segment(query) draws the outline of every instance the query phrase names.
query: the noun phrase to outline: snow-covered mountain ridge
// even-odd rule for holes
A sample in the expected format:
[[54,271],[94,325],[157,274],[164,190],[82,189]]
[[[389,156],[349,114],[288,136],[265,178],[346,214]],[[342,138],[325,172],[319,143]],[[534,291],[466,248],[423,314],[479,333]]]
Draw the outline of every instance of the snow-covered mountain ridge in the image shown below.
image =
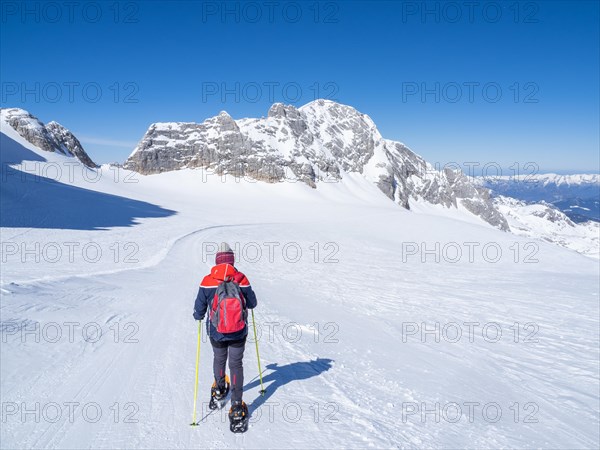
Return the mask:
[[383,138],[371,118],[351,107],[327,100],[316,100],[299,108],[277,103],[271,107],[266,118],[252,118],[235,120],[225,112],[199,123],[186,123],[176,122],[152,124],[124,165],[128,169],[144,174],[153,174],[187,168],[207,168],[220,175],[225,174],[269,182],[278,182],[291,179],[316,187],[318,182],[339,180],[349,173],[358,173],[377,185],[385,195],[405,208],[410,209],[411,203],[420,202],[467,210],[497,228],[507,230],[509,225],[491,202],[488,190],[471,182],[463,173],[450,170],[436,171],[434,167],[401,143]]
[[97,167],[85,151],[80,142],[71,132],[60,124],[54,121],[44,124],[38,119],[28,112],[19,108],[0,108],[0,123],[9,125],[15,130],[27,141],[45,151],[53,152],[77,158],[81,163],[90,168]]

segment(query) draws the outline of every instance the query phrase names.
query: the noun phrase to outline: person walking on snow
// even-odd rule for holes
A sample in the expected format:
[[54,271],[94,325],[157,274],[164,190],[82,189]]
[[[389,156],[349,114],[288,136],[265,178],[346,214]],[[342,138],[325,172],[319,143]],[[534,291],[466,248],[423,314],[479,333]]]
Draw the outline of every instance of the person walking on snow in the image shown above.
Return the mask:
[[[213,363],[214,381],[211,391],[210,409],[216,409],[227,395],[231,385],[231,407],[228,415],[232,423],[237,420],[247,421],[248,409],[242,399],[243,389],[243,356],[248,332],[247,309],[254,309],[257,305],[256,296],[246,276],[235,268],[235,255],[228,243],[221,243],[215,258],[215,265],[207,276],[203,278],[196,298],[193,315],[195,320],[202,320],[208,309],[207,331],[213,349],[214,357]],[[230,379],[225,372],[227,359],[229,359]]]

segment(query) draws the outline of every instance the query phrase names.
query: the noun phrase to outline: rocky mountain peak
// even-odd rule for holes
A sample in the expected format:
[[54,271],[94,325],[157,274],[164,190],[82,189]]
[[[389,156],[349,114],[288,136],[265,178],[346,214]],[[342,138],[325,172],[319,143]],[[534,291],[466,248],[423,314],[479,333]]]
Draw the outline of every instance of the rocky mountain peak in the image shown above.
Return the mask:
[[55,121],[52,121],[45,125],[37,118],[25,110],[18,108],[0,108],[0,114],[4,122],[10,126],[25,139],[30,143],[45,151],[52,152],[56,152],[66,156],[75,157],[88,167],[98,167],[86,153],[78,139],[67,129]]
[[401,143],[384,139],[371,118],[352,107],[327,100],[316,100],[298,108],[280,103],[272,104],[266,118],[252,118],[236,120],[224,112],[201,123],[162,123],[152,124],[123,167],[146,174],[186,168],[208,168],[219,174],[225,173],[270,182],[279,182],[291,178],[305,183],[314,188],[322,181],[340,180],[348,173],[359,173],[377,185],[384,194],[407,209],[413,201],[425,201],[451,208],[463,207],[492,225],[504,230],[508,229],[507,222],[493,205],[487,189],[475,185],[462,173],[449,171],[439,172]]

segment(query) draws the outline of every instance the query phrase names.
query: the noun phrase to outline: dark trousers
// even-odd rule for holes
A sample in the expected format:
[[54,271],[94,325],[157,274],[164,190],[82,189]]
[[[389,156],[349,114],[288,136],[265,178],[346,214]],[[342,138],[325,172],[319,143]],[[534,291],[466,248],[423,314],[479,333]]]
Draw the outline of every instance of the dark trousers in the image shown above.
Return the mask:
[[243,356],[245,348],[246,338],[236,341],[215,341],[211,339],[214,354],[213,369],[215,379],[218,386],[224,386],[225,382],[225,371],[227,359],[229,358],[229,362],[231,389],[231,402],[242,401],[243,385],[244,380],[243,373]]

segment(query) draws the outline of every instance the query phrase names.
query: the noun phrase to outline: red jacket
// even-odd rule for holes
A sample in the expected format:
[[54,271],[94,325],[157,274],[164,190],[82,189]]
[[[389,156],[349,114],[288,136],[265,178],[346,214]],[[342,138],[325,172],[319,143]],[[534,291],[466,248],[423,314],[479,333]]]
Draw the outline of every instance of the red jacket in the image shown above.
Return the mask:
[[[217,286],[226,278],[230,278],[239,285],[241,291],[244,297],[247,308],[252,309],[257,306],[257,299],[248,279],[242,272],[237,271],[234,266],[227,264],[219,264],[212,268],[210,274],[204,277],[200,285],[198,293],[196,298],[193,316],[197,320],[202,320],[204,317],[215,296]],[[246,337],[248,330],[247,326],[238,332],[225,335],[218,332],[208,319],[207,324],[207,331],[212,339],[216,341],[239,340]]]

